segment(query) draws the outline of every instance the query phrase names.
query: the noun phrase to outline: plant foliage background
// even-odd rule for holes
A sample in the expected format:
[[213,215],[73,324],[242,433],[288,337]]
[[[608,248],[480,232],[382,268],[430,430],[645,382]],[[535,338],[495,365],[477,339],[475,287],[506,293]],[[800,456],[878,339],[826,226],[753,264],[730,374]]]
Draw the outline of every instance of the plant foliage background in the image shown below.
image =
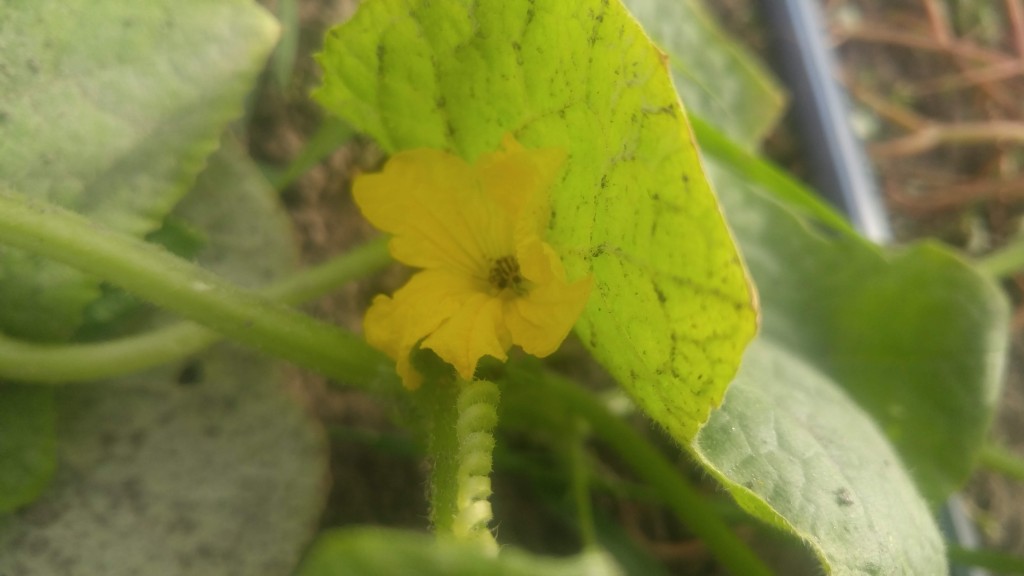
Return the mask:
[[[966,479],[987,431],[1002,377],[1008,308],[999,290],[954,252],[933,243],[884,250],[862,240],[800,186],[755,154],[781,112],[785,96],[758,62],[719,30],[697,2],[590,0],[570,3],[520,0],[482,3],[369,0],[351,21],[329,34],[318,59],[325,77],[316,99],[388,152],[419,146],[440,147],[473,159],[511,131],[527,146],[561,146],[571,154],[567,173],[554,192],[551,240],[572,272],[593,270],[598,286],[576,334],[634,402],[726,490],[746,512],[802,540],[832,574],[939,574],[948,569],[931,511]],[[4,2],[0,6],[0,194],[60,205],[118,232],[155,243],[250,289],[294,272],[297,247],[274,189],[226,129],[245,114],[245,102],[281,33],[272,15],[250,2]],[[0,573],[51,573],[69,565],[84,573],[286,574],[297,564],[323,507],[327,450],[317,424],[284,386],[277,361],[229,346],[114,381],[56,388],[4,381],[0,397]],[[0,243],[0,367],[19,363],[18,344],[54,345],[144,330],[168,322],[107,282]],[[615,572],[626,556],[594,552],[559,561],[510,552],[494,560],[376,529],[323,535],[300,570],[303,574],[370,573],[436,565],[486,573],[496,561],[510,574]],[[532,416],[539,436],[563,436],[558,397],[517,398],[517,394],[548,395],[543,386],[509,382],[503,421],[520,422],[533,404],[550,402],[555,417]],[[294,28],[285,27],[281,51],[294,44]],[[756,334],[755,287],[760,305],[760,331]]]

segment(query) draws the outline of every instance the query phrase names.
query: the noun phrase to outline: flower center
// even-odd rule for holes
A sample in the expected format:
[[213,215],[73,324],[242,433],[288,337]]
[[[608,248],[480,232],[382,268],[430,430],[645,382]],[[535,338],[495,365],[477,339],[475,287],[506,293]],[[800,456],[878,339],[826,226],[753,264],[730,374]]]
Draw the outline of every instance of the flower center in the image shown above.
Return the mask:
[[520,295],[524,289],[524,280],[521,274],[519,263],[515,256],[508,255],[498,258],[494,260],[490,269],[488,280],[491,286],[500,292],[509,289]]

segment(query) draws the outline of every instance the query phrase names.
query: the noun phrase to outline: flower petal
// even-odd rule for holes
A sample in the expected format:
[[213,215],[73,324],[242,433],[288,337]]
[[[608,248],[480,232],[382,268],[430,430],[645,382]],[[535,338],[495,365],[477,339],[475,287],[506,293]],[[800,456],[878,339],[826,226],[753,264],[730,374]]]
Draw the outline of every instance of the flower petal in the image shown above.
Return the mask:
[[458,311],[427,338],[420,346],[433,350],[440,357],[455,367],[461,378],[470,379],[475,371],[477,363],[481,357],[488,355],[503,361],[507,360],[507,351],[511,344],[511,338],[503,320],[503,303],[501,299],[481,293],[476,293],[462,303]]
[[353,194],[356,202],[366,218],[376,227],[394,235],[390,247],[393,256],[406,264],[421,268],[446,268],[470,276],[486,278],[488,257],[494,257],[494,251],[507,253],[512,245],[512,222],[494,201],[484,194],[475,169],[456,156],[434,149],[417,149],[396,153],[379,173],[359,176],[354,183]]
[[514,343],[530,354],[541,357],[551,354],[567,336],[585,306],[592,287],[592,278],[588,277],[573,283],[568,282],[560,259],[551,247],[537,238],[525,238],[520,241],[517,256],[523,276],[533,285],[528,293],[505,303],[505,322]]
[[447,320],[458,313],[465,303],[481,292],[481,286],[472,279],[445,271],[427,270],[415,274],[393,297],[379,296],[375,298],[364,319],[364,330],[367,341],[396,361],[396,369],[407,388],[414,389],[420,385],[421,377],[410,364],[410,354],[419,342],[443,325]]
[[527,231],[539,234],[547,228],[548,218],[547,192],[561,173],[566,156],[565,151],[558,149],[525,149],[510,135],[506,134],[502,142],[502,150],[481,156],[477,162],[480,180],[487,195],[500,205],[509,220],[517,225],[526,225]]

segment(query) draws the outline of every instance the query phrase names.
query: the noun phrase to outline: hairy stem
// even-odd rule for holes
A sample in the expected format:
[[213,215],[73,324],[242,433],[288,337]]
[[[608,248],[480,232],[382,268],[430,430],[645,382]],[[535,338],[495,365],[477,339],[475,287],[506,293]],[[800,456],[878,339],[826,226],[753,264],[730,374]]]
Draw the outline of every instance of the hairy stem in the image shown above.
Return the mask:
[[383,377],[381,355],[368,347],[360,337],[238,287],[207,271],[146,242],[102,227],[82,216],[54,205],[29,199],[0,190],[0,242],[66,264],[121,287],[138,296],[243,343],[310,368],[349,384],[371,386]]
[[[115,377],[188,357],[221,340],[223,335],[193,322],[180,322],[172,325],[145,333],[96,343],[68,344],[45,344],[16,340],[0,334],[0,378],[30,383],[59,384],[75,382],[89,382]],[[380,269],[390,261],[385,241],[378,239],[356,248],[324,264],[300,272],[259,291],[264,297],[291,305],[309,301],[329,293],[343,284],[368,275]]]
[[493,382],[480,380],[458,383],[460,388],[457,403],[458,418],[456,428],[458,443],[458,458],[456,512],[451,531],[457,540],[476,543],[486,551],[497,554],[497,543],[489,528],[489,524],[493,518],[490,501],[492,461],[495,442],[493,432],[497,423],[497,409],[500,396],[498,388]]
[[497,422],[497,409],[500,396],[497,386],[492,382],[484,380],[436,380],[424,382],[422,393],[432,418],[429,450],[433,465],[430,479],[431,519],[438,536],[475,544],[488,553],[497,553],[498,545],[488,526],[492,519],[492,512],[490,503],[492,462],[495,443],[493,432]]

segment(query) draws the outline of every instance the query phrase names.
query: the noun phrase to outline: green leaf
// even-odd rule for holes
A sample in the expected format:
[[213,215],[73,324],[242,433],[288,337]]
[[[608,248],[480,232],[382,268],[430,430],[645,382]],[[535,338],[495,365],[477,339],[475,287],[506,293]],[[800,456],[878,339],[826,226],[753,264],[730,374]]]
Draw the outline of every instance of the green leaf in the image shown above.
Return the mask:
[[661,55],[620,3],[598,0],[572,2],[531,0],[486,3],[380,0],[364,3],[351,21],[329,32],[321,60],[325,83],[315,95],[322,104],[361,131],[370,133],[388,152],[419,147],[445,148],[469,159],[497,149],[503,134],[512,133],[525,146],[562,148],[569,154],[564,176],[551,192],[552,222],[548,240],[558,250],[572,278],[593,272],[596,286],[576,331],[593,353],[630,392],[649,415],[685,444],[721,398],[755,329],[755,313],[743,267],[702,172],[685,118]]
[[58,396],[59,466],[52,485],[39,499],[12,516],[0,517],[0,574],[59,574],[71,565],[76,573],[113,576],[214,575],[234,573],[256,576],[279,576],[290,572],[316,524],[324,498],[325,450],[321,435],[280,382],[275,363],[251,353],[225,347],[193,360],[113,382],[65,389]]
[[823,236],[813,231],[814,221],[797,217],[765,192],[712,163],[714,177],[724,206],[761,295],[763,335],[835,381],[882,426],[928,500],[937,505],[966,480],[985,437],[1000,391],[1008,341],[1009,307],[1000,289],[954,254],[931,242],[900,249],[883,250],[854,235]]
[[832,575],[948,575],[942,541],[928,508],[881,430],[834,381],[807,365],[798,356],[762,337],[749,346],[742,366],[722,405],[696,437],[697,454],[746,510],[768,522],[790,530],[806,540]]
[[746,149],[756,149],[761,141],[776,125],[785,107],[786,99],[783,90],[758,60],[741,45],[732,39],[717,25],[699,0],[626,0],[626,5],[651,37],[667,53],[675,85],[688,111],[711,121],[725,134]]
[[[323,434],[296,401],[294,391],[283,385],[280,365],[253,352],[223,346],[201,356],[114,381],[64,388],[57,392],[59,467],[52,486],[41,498],[14,515],[0,516],[0,574],[58,574],[70,565],[78,573],[114,576],[215,575],[234,573],[256,576],[278,576],[292,572],[317,523],[325,497],[326,451]],[[236,144],[229,141],[210,160],[195,189],[174,212],[209,239],[198,259],[199,263],[241,284],[260,284],[293,270],[296,258],[288,220],[267,182]]]
[[384,574],[414,574],[422,576],[615,576],[621,573],[608,556],[602,552],[593,550],[571,558],[548,558],[530,555],[511,547],[503,547],[497,558],[484,553],[474,546],[468,546],[414,532],[375,528],[359,528],[330,531],[321,536],[309,553],[296,576],[376,576]]
[[34,500],[48,484],[56,468],[56,436],[54,422],[53,391],[8,383],[0,383],[0,514],[13,510]]
[[[72,209],[107,226],[140,237],[157,228],[165,215],[191,186],[206,157],[217,147],[219,136],[227,122],[242,113],[243,100],[276,40],[277,24],[253,2],[238,0],[217,2],[161,0],[141,3],[83,0],[0,0],[0,124],[0,186]],[[83,307],[98,295],[96,281],[75,271],[16,250],[0,247],[0,301],[20,304],[0,308],[0,328],[10,335],[35,339],[63,339],[71,335],[79,324]]]
[[824,210],[782,177],[762,178],[769,173],[752,158],[714,152],[724,149],[715,145],[709,166],[727,214],[761,294],[763,333],[751,347],[720,411],[715,411],[695,442],[698,456],[749,511],[806,539],[832,574],[946,574],[942,543],[922,494],[936,504],[965,479],[986,432],[1002,379],[1009,311],[1004,297],[994,285],[950,252],[930,243],[887,252],[817,216]]

